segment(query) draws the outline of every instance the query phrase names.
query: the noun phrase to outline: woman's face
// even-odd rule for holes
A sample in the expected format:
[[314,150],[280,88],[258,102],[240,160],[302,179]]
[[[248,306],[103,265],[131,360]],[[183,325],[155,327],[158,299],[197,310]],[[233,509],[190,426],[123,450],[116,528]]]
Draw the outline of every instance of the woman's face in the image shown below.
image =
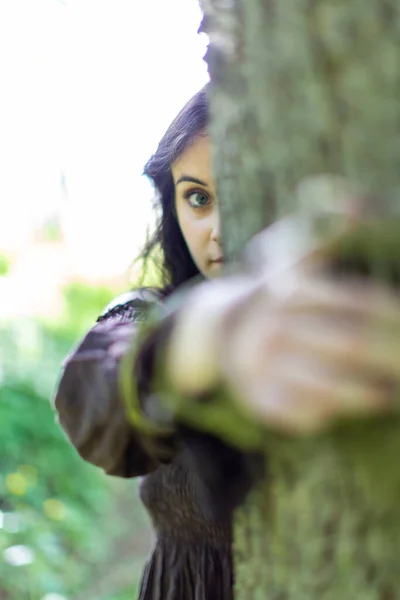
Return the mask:
[[215,187],[211,167],[211,148],[209,136],[205,134],[199,136],[178,158],[172,166],[172,172],[175,188],[175,200],[177,219],[190,253],[199,271],[207,278],[213,278],[220,274],[223,261],[220,234],[220,220]]

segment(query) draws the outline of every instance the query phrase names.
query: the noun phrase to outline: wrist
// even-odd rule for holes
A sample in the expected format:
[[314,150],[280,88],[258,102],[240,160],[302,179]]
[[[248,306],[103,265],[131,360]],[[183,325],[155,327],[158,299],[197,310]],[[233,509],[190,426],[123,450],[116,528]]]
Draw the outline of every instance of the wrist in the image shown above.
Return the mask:
[[237,277],[228,279],[208,281],[197,286],[189,293],[183,306],[177,315],[176,321],[168,340],[166,351],[165,373],[172,388],[185,395],[195,395],[207,392],[215,388],[221,381],[222,354],[224,350],[224,343],[226,329],[234,326],[236,310],[248,297],[252,295],[257,285],[246,277]]
[[217,350],[221,316],[221,309],[215,301],[215,291],[207,284],[202,284],[189,292],[184,305],[179,312],[167,343],[165,372],[171,387],[180,393],[189,395],[198,394],[213,388],[218,380],[218,361]]

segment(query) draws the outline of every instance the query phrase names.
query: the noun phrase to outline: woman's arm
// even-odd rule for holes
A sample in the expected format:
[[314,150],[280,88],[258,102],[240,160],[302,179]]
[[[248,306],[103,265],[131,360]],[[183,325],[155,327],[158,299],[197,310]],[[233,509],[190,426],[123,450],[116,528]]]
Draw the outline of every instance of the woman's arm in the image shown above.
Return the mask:
[[[172,435],[161,435],[151,439],[153,451],[149,452],[149,445],[142,432],[135,431],[128,421],[121,395],[119,383],[119,375],[121,360],[131,351],[138,329],[138,322],[146,319],[146,312],[151,304],[138,292],[117,302],[100,317],[98,322],[88,333],[65,363],[54,399],[54,405],[58,414],[58,419],[71,442],[84,459],[101,468],[108,474],[129,477],[143,475],[155,469],[159,463],[169,461],[174,454],[175,439]],[[152,365],[148,357],[151,353],[147,347],[143,357],[139,349],[132,369],[134,383],[137,387],[143,414],[146,414],[146,401],[151,387]],[[162,338],[162,325],[160,334]]]

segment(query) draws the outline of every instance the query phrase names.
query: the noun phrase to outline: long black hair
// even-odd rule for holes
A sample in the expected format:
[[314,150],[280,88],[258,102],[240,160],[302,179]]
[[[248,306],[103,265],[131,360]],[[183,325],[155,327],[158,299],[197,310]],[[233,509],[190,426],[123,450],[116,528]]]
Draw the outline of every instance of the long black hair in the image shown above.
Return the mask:
[[145,166],[144,173],[152,182],[156,191],[155,208],[159,214],[158,222],[154,233],[147,242],[141,254],[145,264],[154,250],[160,249],[162,254],[161,259],[161,281],[166,294],[174,290],[180,285],[195,276],[199,275],[199,271],[191,257],[177,220],[175,212],[175,188],[172,175],[171,167],[176,160],[195,140],[207,128],[209,117],[208,84],[206,85],[186,104],[171,124],[161,140],[156,151]]

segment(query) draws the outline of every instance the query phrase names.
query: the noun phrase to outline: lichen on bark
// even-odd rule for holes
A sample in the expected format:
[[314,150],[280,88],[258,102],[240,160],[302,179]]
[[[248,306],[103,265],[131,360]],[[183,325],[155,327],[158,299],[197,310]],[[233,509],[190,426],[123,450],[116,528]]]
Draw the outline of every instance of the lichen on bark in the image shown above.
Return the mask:
[[[215,172],[222,213],[224,248],[232,258],[252,236],[277,217],[296,208],[294,189],[303,178],[327,172],[342,176],[368,192],[376,204],[399,209],[400,172],[400,4],[394,0],[202,0],[205,16],[203,29],[211,36],[207,57],[211,78],[212,123]],[[235,517],[236,600],[339,600],[394,600],[400,597],[400,508],[400,471],[396,462],[400,452],[400,422],[397,416],[387,420],[343,424],[333,432],[313,439],[291,440],[266,431],[264,452],[268,458],[269,475]],[[365,261],[373,261],[380,251],[380,243],[365,249]],[[393,257],[400,256],[400,242],[393,241]],[[314,213],[311,198],[305,211]],[[318,207],[323,206],[326,199],[318,198]]]

